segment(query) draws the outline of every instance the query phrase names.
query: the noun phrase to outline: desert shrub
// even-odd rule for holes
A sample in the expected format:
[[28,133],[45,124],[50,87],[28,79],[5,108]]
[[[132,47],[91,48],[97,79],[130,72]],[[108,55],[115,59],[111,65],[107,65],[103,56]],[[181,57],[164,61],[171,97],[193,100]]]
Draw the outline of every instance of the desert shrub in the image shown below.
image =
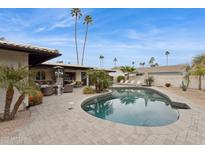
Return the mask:
[[118,76],[117,77],[117,82],[120,82],[121,80],[125,80],[125,76],[120,75]]
[[84,94],[94,94],[95,92],[96,91],[92,88],[88,86],[86,86],[85,88],[84,86],[83,93]]
[[29,106],[33,106],[41,104],[43,101],[43,95],[41,91],[39,91],[34,93],[33,93],[29,95]]
[[171,87],[171,84],[169,83],[165,83],[165,87]]
[[154,81],[154,77],[153,76],[149,76],[146,80],[145,78],[145,82],[147,86],[152,86],[152,84]]
[[184,82],[183,80],[182,83],[181,87],[183,91],[187,91],[188,87]]

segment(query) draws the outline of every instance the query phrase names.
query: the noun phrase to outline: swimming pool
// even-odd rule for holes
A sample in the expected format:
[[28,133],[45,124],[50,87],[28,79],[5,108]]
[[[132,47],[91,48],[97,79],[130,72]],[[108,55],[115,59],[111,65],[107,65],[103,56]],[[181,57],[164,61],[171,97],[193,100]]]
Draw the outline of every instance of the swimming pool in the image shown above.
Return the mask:
[[165,95],[155,90],[146,88],[119,88],[115,89],[112,89],[112,93],[106,96],[94,98],[90,100],[83,103],[82,109],[88,113],[96,117],[114,122],[137,126],[162,126],[170,124],[178,120],[179,116],[177,109],[173,108],[171,100]]

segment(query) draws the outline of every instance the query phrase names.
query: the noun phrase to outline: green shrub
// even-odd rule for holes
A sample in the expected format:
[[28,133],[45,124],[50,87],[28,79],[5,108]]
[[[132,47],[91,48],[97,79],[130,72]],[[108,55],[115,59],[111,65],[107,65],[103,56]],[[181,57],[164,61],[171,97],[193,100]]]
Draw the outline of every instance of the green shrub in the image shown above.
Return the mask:
[[170,83],[166,83],[165,86],[167,87],[171,87],[171,84]]
[[89,70],[87,73],[91,82],[95,87],[95,91],[98,93],[102,92],[106,89],[110,87],[108,86],[111,86],[112,82],[111,83],[111,79],[108,73],[103,70]]
[[125,80],[125,76],[119,75],[121,76],[117,76],[117,82],[120,82],[121,80]]
[[85,88],[84,86],[83,93],[84,94],[94,94],[95,92],[96,91],[92,88],[87,86]]

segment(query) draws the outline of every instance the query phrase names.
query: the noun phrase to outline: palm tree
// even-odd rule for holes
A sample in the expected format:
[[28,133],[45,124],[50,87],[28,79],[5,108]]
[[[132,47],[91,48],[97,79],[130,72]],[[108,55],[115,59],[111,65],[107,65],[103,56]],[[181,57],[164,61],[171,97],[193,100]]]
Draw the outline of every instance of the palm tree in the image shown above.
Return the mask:
[[[13,120],[17,112],[19,107],[22,103],[24,99],[26,94],[32,93],[36,93],[37,91],[28,80],[29,73],[28,68],[25,67],[16,69],[12,67],[5,66],[1,65],[3,66],[0,66],[0,88],[6,89],[6,95],[4,111],[3,117],[1,120],[7,121],[8,120]],[[16,89],[20,92],[20,96],[19,97],[15,103],[13,108],[11,111],[12,102],[14,95],[14,89]]]
[[151,57],[149,61],[149,63],[150,67],[154,67],[155,62],[155,58],[153,57]]
[[82,23],[86,25],[86,27],[85,38],[83,47],[82,58],[81,65],[83,65],[84,61],[84,56],[86,41],[87,41],[88,29],[89,26],[87,25],[92,24],[92,20],[93,21],[91,16],[87,15],[84,20],[84,23]]
[[140,62],[139,65],[144,67],[145,63],[146,62]]
[[160,65],[156,62],[154,65],[154,67],[158,66]]
[[116,57],[115,57],[113,61],[114,63],[114,67],[116,67],[116,65],[117,61],[118,61]]
[[96,92],[99,93],[101,92],[110,86],[111,82],[110,81],[110,77],[108,73],[104,71],[100,70],[89,70],[87,73],[91,82],[91,83],[95,85]]
[[134,68],[135,63],[136,62],[132,61],[132,65]]
[[192,69],[191,73],[194,75],[200,76],[199,77],[199,82],[198,89],[201,90],[202,88],[202,76],[204,76],[205,74],[205,54],[200,54],[202,55],[199,55],[193,58],[192,65]]
[[79,64],[79,57],[78,52],[77,37],[77,20],[80,19],[81,15],[82,16],[81,10],[78,8],[73,8],[72,10],[71,8],[71,13],[72,17],[75,17],[75,40],[76,52],[77,60],[77,64]]
[[103,62],[104,56],[102,55],[99,56],[100,62],[100,66],[102,69],[103,65]]
[[127,66],[123,66],[119,69],[124,73],[127,73],[127,80],[129,80],[129,76],[131,72],[132,74],[136,69],[133,67]]
[[166,58],[166,63],[168,67],[168,57],[170,54],[170,52],[168,51],[165,52]]

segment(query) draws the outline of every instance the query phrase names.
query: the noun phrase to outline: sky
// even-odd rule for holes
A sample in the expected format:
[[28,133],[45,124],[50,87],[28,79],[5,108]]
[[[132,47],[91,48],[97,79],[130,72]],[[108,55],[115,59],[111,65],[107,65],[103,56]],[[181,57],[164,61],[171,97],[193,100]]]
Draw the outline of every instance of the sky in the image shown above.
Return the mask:
[[[85,34],[85,25],[83,25],[83,20],[86,15],[91,15],[93,19],[93,23],[89,26],[88,37],[85,53],[85,65],[98,67],[100,65],[99,56],[101,55],[105,56],[103,64],[106,69],[114,66],[113,59],[116,57],[118,61],[117,66],[130,65],[131,67],[133,61],[135,62],[135,66],[138,67],[140,62],[145,62],[147,66],[150,57],[155,57],[157,63],[161,66],[166,65],[166,60],[165,51],[169,50],[169,65],[192,63],[190,62],[194,56],[205,52],[205,9],[89,9],[83,8],[81,10],[83,15],[78,22],[78,34],[79,54],[81,59],[83,45]],[[54,59],[51,61],[57,61],[62,60],[66,63],[76,64],[76,56],[74,40],[74,20],[70,13],[70,8],[64,9],[0,9],[0,37],[4,37],[7,40],[19,43],[26,43],[51,48],[58,49],[62,54],[62,56]]]

